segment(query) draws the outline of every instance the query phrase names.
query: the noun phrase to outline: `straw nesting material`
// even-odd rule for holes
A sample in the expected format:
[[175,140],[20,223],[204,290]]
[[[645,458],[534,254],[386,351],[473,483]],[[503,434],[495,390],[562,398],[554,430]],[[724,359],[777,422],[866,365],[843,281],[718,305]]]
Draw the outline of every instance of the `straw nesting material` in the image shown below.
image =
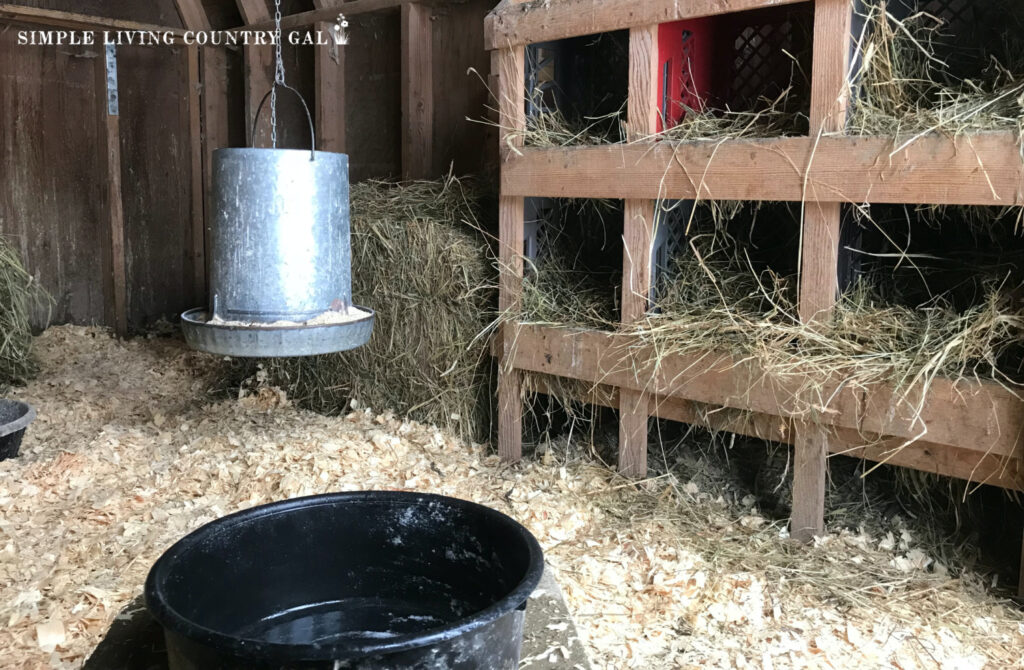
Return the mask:
[[[1024,22],[1024,11],[1019,3],[994,0],[974,3],[971,23],[951,21],[952,15],[929,13],[908,0],[869,0],[860,9],[864,26],[856,47],[851,83],[854,94],[848,132],[867,135],[917,136],[934,132],[956,134],[970,131],[1011,130],[1022,131],[1024,114],[1024,41],[1020,37]],[[955,34],[957,30],[969,30],[971,34]]]
[[[829,321],[811,328],[800,321],[797,305],[796,238],[776,249],[765,248],[765,239],[784,238],[786,206],[769,204],[697,203],[691,222],[674,222],[688,227],[685,246],[675,255],[656,286],[656,304],[643,321],[627,327],[595,307],[595,296],[614,295],[613,288],[582,276],[572,279],[557,262],[551,271],[560,281],[546,281],[543,265],[525,287],[522,320],[553,325],[626,330],[651,347],[631,348],[630,359],[636,363],[637,351],[651,352],[651,366],[668,357],[715,352],[752,363],[772,379],[805,382],[807,391],[792,399],[797,410],[812,418],[820,414],[824,400],[811,393],[817,380],[836,377],[853,389],[883,382],[896,390],[895,401],[915,414],[935,378],[990,379],[1011,388],[1021,387],[1020,342],[1024,334],[1024,304],[1020,299],[1024,278],[1019,267],[1002,265],[993,273],[983,249],[956,248],[957,270],[971,277],[970,303],[963,302],[964,280],[946,286],[937,275],[929,285],[927,263],[937,264],[942,259],[918,258],[901,246],[892,256],[904,258],[893,267],[866,265],[867,271],[842,294]],[[891,299],[900,294],[921,299],[902,304]],[[984,210],[971,212],[973,228],[978,226]],[[906,215],[930,219],[934,213],[906,211]],[[989,228],[1011,226],[989,220]],[[759,225],[764,233],[758,236],[749,231]]]

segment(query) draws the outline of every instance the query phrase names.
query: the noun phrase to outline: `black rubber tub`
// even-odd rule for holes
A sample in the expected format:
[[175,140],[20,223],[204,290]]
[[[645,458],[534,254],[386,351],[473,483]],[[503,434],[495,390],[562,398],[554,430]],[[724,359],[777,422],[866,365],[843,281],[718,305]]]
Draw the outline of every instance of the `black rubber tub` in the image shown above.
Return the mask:
[[0,460],[12,458],[17,456],[28,425],[32,422],[36,415],[35,409],[26,403],[7,399],[0,399]]
[[354,492],[301,498],[254,508],[211,522],[175,544],[152,567],[144,587],[147,607],[164,628],[171,670],[251,669],[468,670],[515,670],[518,665],[526,603],[544,571],[542,552],[535,538],[513,519],[481,505],[441,496],[399,492]]

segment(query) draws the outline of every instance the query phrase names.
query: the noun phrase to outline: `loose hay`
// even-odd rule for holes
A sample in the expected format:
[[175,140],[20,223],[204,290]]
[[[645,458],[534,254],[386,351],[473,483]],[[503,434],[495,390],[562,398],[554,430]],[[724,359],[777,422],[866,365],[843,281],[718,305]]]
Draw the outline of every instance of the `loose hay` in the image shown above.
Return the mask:
[[45,293],[24,268],[19,254],[6,238],[0,235],[0,394],[4,393],[10,385],[23,383],[35,373],[36,366],[31,353],[32,333],[29,321],[31,308],[37,300],[45,300]]
[[479,195],[467,184],[451,177],[443,182],[420,181],[406,185],[369,181],[351,186],[352,278],[354,299],[376,310],[375,330],[367,346],[349,352],[308,358],[264,360],[261,378],[284,389],[299,405],[332,415],[354,406],[394,409],[425,423],[443,426],[468,438],[487,436],[490,422],[490,362],[487,338],[480,337],[495,309],[495,278],[487,242],[477,219]]
[[1011,129],[1020,132],[1024,129],[1024,43],[1020,37],[1024,19],[1019,3],[999,0],[979,0],[975,4],[975,35],[952,35],[944,18],[917,9],[917,4],[908,0],[870,0],[860,9],[864,23],[863,33],[858,38],[851,83],[854,95],[849,132],[866,135],[888,135],[904,138],[938,132],[953,134],[975,131]]
[[119,611],[141,592],[146,573],[159,554],[185,533],[219,516],[259,503],[306,494],[353,489],[410,489],[452,495],[487,504],[520,520],[538,537],[558,578],[596,668],[619,668],[1019,667],[1024,640],[1024,615],[1011,604],[989,594],[981,577],[970,572],[953,579],[923,546],[913,525],[887,536],[857,530],[830,533],[810,548],[795,546],[747,500],[731,501],[718,490],[668,475],[637,485],[593,464],[575,445],[553,445],[548,465],[532,461],[506,467],[484,447],[388,413],[356,412],[346,417],[327,417],[294,408],[280,392],[264,387],[241,399],[211,402],[203,393],[215,361],[170,339],[117,341],[97,329],[61,327],[46,332],[37,344],[43,372],[23,393],[39,410],[19,460],[0,463],[0,642],[4,668],[79,668]]
[[558,324],[585,327],[600,327],[618,319],[622,260],[621,230],[622,210],[616,201],[596,199],[544,199],[549,206],[541,209],[543,220],[539,222],[537,260],[526,259],[522,300],[522,320],[537,324]]

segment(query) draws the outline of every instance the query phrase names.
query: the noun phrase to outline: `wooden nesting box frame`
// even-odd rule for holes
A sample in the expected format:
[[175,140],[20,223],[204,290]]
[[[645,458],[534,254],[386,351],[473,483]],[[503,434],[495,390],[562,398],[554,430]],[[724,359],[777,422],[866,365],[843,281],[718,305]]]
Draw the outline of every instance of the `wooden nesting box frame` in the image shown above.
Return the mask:
[[[807,323],[828,317],[837,299],[841,203],[919,203],[1010,206],[1024,202],[1024,165],[1015,136],[1008,132],[924,136],[898,150],[891,137],[844,136],[850,88],[847,81],[853,19],[850,0],[814,0],[810,136],[761,140],[741,139],[667,145],[650,139],[658,125],[658,25],[663,23],[793,3],[789,0],[538,0],[522,3],[506,0],[488,16],[486,34],[496,80],[502,132],[500,177],[500,307],[517,313],[523,282],[524,197],[613,198],[625,201],[622,310],[624,324],[642,318],[648,306],[652,233],[657,199],[805,201],[799,314]],[[626,334],[508,323],[494,348],[501,361],[498,385],[500,454],[508,461],[521,456],[523,371],[561,376],[612,387],[615,393],[594,395],[614,398],[620,413],[618,467],[624,474],[642,478],[647,470],[648,419],[651,415],[795,444],[792,535],[803,540],[823,532],[827,455],[838,453],[1024,491],[1024,405],[1019,397],[995,383],[937,380],[928,392],[919,421],[901,415],[893,402],[894,388],[847,389],[839,378],[816,378],[820,397],[832,399],[827,410],[812,422],[796,412],[797,386],[768,379],[755,365],[714,352],[662,360],[655,370],[642,345]],[[629,72],[626,124],[631,144],[557,148],[524,148],[524,45],[622,29],[629,29]],[[701,418],[695,402],[748,410],[752,417],[740,422]]]

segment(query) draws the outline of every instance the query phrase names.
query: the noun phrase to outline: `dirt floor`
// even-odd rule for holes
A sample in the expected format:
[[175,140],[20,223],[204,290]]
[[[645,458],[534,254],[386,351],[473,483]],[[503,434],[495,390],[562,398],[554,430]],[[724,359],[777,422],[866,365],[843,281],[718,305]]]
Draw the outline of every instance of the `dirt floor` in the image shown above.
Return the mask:
[[667,472],[638,486],[622,480],[575,448],[552,449],[515,467],[501,465],[486,446],[466,444],[431,427],[408,422],[376,408],[333,419],[294,409],[280,392],[265,388],[239,399],[217,400],[209,396],[210,374],[220,363],[167,337],[117,342],[99,329],[63,327],[48,330],[37,342],[43,371],[36,381],[15,393],[40,410],[17,460],[0,463],[0,664],[5,668],[78,668],[121,608],[140,593],[147,571],[159,554],[187,531],[231,511],[282,498],[337,490],[402,489],[437,492],[478,501],[515,516],[537,535],[557,573],[595,666],[601,668],[991,668],[1024,667],[1024,615],[1018,607],[993,595],[988,581],[968,571],[956,579],[922,546],[910,525],[883,532],[852,524],[805,549],[785,539],[784,525],[761,514],[754,495],[735,500],[697,478],[686,480]]

